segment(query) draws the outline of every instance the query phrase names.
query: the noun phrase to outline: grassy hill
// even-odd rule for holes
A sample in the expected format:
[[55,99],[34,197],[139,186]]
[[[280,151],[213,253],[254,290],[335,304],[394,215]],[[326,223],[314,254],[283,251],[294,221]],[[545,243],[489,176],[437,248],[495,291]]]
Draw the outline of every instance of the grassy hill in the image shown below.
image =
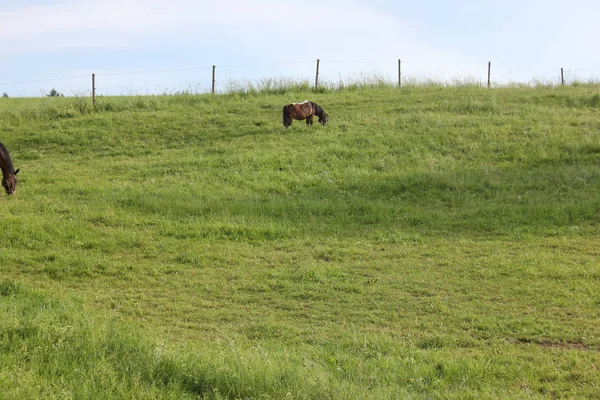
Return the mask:
[[[416,85],[405,87],[353,87],[315,92],[300,88],[208,95],[100,98],[95,111],[86,98],[0,99],[0,138],[20,170],[17,194],[0,200],[0,398],[336,398],[591,398],[600,396],[600,200],[600,87],[591,86],[486,89],[468,86]],[[281,109],[286,102],[314,100],[330,114],[330,123],[324,127],[296,121],[290,129],[282,128]]]

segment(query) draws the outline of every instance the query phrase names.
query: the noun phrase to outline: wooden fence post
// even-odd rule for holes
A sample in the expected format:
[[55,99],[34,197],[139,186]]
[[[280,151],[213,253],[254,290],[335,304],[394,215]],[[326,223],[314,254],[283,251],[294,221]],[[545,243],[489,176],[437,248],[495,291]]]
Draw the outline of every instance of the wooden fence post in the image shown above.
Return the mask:
[[319,58],[318,60],[317,58],[316,70],[315,87],[315,91],[318,87],[319,69],[320,62]]
[[96,95],[95,90],[96,92],[95,81],[95,73],[92,73],[92,100],[93,108],[95,108],[96,102]]
[[564,75],[564,70],[561,66],[561,83],[564,87],[565,84]]
[[491,62],[488,62],[488,72],[487,87],[490,88],[491,84]]
[[216,67],[214,64],[212,67],[212,83],[211,94],[214,94],[215,92],[215,79]]
[[402,60],[398,59],[398,86],[400,87],[402,86],[401,75],[401,61]]

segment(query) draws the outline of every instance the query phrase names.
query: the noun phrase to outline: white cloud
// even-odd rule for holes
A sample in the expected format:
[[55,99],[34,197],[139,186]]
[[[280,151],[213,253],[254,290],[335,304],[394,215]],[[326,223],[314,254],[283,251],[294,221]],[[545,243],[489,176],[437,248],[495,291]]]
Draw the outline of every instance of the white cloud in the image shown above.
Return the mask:
[[[115,72],[142,71],[195,67],[209,65],[272,63],[321,59],[321,79],[329,82],[375,74],[395,79],[397,58],[434,64],[432,69],[423,64],[405,66],[407,72],[417,72],[431,79],[442,76],[436,64],[464,58],[459,54],[446,51],[429,44],[412,28],[399,18],[372,8],[365,2],[346,0],[305,0],[301,1],[261,0],[252,1],[224,0],[213,2],[186,0],[161,1],[157,0],[93,0],[83,1],[67,0],[53,5],[21,6],[8,10],[0,7],[0,20],[7,22],[0,26],[0,46],[3,50],[4,66],[10,73],[10,81],[25,81],[48,77],[78,75],[68,70],[89,68],[90,64],[80,64],[77,58],[64,59],[72,54],[84,55],[95,54],[92,67],[97,75],[118,65]],[[217,72],[218,84],[222,89],[227,81],[261,79],[265,77],[289,76],[312,79],[314,65],[302,64],[278,68],[236,69],[220,68]],[[145,88],[149,82],[164,82],[165,86],[173,86],[174,77],[182,78],[186,74],[176,73],[172,75],[162,74],[153,79],[147,74],[122,76],[99,76],[99,87],[133,85]],[[54,68],[50,62],[39,72],[29,64],[29,74],[22,77],[10,63],[11,55],[29,55],[42,60],[45,54],[60,55],[63,67]],[[178,61],[154,57],[150,67],[125,53],[143,54],[150,46],[183,49],[184,53]],[[330,61],[389,61],[389,64],[330,63]],[[97,61],[100,57],[111,61],[118,52],[120,59],[108,68]],[[197,71],[189,75],[208,80],[209,72]],[[445,68],[443,78],[460,74],[458,70]],[[194,51],[207,46],[210,51]],[[83,83],[83,91],[90,85]]]
[[137,47],[143,42],[157,38],[161,40],[189,40],[190,35],[199,41],[218,41],[220,37],[232,38],[249,48],[271,54],[271,58],[315,57],[371,59],[396,57],[402,54],[415,53],[423,57],[432,52],[443,53],[437,49],[429,48],[397,18],[379,13],[356,2],[306,0],[301,2],[261,0],[257,1],[231,1],[207,2],[187,0],[158,1],[114,0],[93,0],[42,6],[29,6],[8,10],[0,10],[0,40],[5,54],[21,54],[30,52],[75,49],[83,50]]
[[[468,31],[486,29],[485,23],[456,25],[465,20],[464,15],[442,15],[455,9],[446,5],[440,12],[433,4],[420,4],[409,13],[410,4],[399,6],[393,2],[360,0],[259,0],[251,1],[231,0],[209,1],[185,0],[52,0],[28,6],[14,0],[14,5],[8,9],[5,2],[0,6],[0,24],[1,71],[8,81],[25,81],[44,77],[80,75],[69,70],[93,68],[96,73],[117,68],[117,72],[186,68],[210,65],[251,64],[322,60],[321,73],[325,79],[337,80],[341,75],[368,73],[381,68],[391,79],[395,79],[395,59],[402,58],[404,77],[443,79],[471,77],[486,80],[486,61],[491,60],[494,79],[504,75],[526,81],[545,63],[552,71],[561,67],[599,65],[594,60],[593,43],[600,31],[593,18],[600,9],[593,0],[587,2],[583,13],[575,5],[561,9],[550,1],[512,2],[510,7],[504,3],[495,3],[495,10],[504,12],[502,22],[495,21],[487,32]],[[252,78],[281,73],[296,76],[314,73],[314,67],[310,64],[274,69],[236,70],[217,70],[218,78]],[[47,60],[47,53],[60,56],[62,70],[51,63],[32,65],[31,60]],[[30,60],[27,76],[19,77],[18,54]],[[389,61],[389,64],[354,64],[329,62],[329,61]],[[500,65],[531,67],[518,76],[519,70],[500,70]],[[478,16],[486,15],[486,3],[477,2]],[[128,82],[149,78],[145,75],[122,78]],[[145,64],[135,57],[151,60],[152,65]],[[470,9],[471,5],[466,1],[460,10]],[[190,76],[206,76],[202,70]],[[104,64],[98,60],[116,61]],[[580,4],[585,0],[572,0]]]

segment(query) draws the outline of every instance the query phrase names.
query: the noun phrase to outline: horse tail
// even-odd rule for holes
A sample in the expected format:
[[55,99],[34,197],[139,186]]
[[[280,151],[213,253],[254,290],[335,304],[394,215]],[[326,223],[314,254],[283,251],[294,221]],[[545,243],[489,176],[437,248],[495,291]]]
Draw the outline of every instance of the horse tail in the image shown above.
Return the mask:
[[283,107],[283,123],[284,127],[287,127],[289,124],[289,120],[290,118],[288,114],[289,114],[287,110],[288,106],[287,105]]
[[283,106],[283,123],[285,127],[286,121],[286,106]]

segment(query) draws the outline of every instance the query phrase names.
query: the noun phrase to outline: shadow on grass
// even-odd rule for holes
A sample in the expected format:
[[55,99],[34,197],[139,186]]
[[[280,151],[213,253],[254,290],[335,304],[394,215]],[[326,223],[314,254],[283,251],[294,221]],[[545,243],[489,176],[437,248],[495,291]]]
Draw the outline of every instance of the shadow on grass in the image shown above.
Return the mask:
[[536,168],[514,167],[515,168],[444,171],[413,171],[400,174],[374,174],[360,178],[352,175],[341,176],[336,180],[317,178],[305,181],[290,191],[221,197],[217,187],[209,194],[158,190],[150,195],[139,191],[127,192],[118,198],[119,205],[130,211],[160,218],[173,219],[186,222],[174,225],[162,234],[179,238],[208,237],[230,240],[275,240],[303,235],[323,235],[345,237],[360,236],[375,232],[407,232],[430,235],[504,235],[516,232],[545,235],[553,231],[575,226],[596,228],[600,220],[600,200],[594,194],[600,183],[600,170],[593,166],[567,166],[560,169],[543,167]]

